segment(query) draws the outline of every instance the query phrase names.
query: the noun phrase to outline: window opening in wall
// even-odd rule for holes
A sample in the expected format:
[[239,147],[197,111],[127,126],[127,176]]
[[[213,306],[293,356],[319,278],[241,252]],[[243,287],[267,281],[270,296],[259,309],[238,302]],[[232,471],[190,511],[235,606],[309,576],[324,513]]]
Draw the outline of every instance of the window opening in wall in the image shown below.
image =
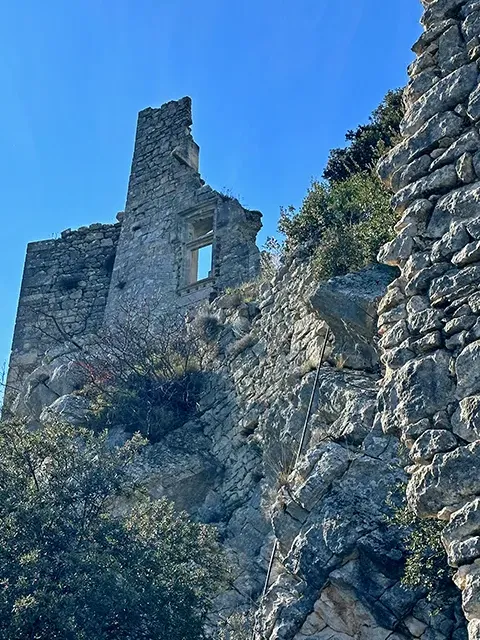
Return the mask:
[[212,274],[213,240],[213,216],[211,215],[190,222],[188,229],[187,256],[188,256],[188,271],[187,284],[192,284],[210,278]]
[[212,263],[212,244],[204,246],[199,249],[198,250],[197,271],[196,278],[197,281],[207,278],[211,277]]

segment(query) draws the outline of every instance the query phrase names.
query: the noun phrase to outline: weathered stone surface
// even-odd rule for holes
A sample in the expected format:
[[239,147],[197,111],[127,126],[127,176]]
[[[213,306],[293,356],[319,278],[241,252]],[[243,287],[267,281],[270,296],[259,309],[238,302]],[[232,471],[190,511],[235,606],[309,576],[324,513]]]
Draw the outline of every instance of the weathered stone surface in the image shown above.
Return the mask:
[[387,408],[394,412],[400,424],[404,425],[421,420],[432,415],[445,407],[454,390],[454,383],[450,373],[451,358],[445,351],[437,351],[436,353],[413,360],[397,371],[393,385],[387,400]]
[[407,312],[405,306],[401,304],[392,309],[381,314],[378,321],[378,327],[381,328],[385,326],[390,326],[396,323],[400,320],[407,318]]
[[480,14],[476,5],[472,11],[466,14],[465,18],[461,24],[461,28],[464,35],[466,41],[469,41],[480,33]]
[[476,241],[465,245],[461,251],[460,251],[452,257],[452,263],[458,266],[463,266],[480,260],[480,241]]
[[445,164],[454,164],[464,153],[476,153],[480,148],[480,137],[476,129],[472,129],[461,136],[441,155],[433,161],[431,168],[433,170]]
[[80,389],[85,385],[89,378],[88,374],[84,367],[78,362],[74,360],[68,360],[68,361],[54,368],[53,372],[46,383],[49,389],[59,396],[68,395]]
[[433,86],[441,77],[440,71],[434,67],[436,66],[430,66],[413,77],[408,84],[405,93],[405,97],[408,103],[413,103],[425,93],[430,90]]
[[51,372],[51,368],[45,365],[36,369],[30,374],[26,378],[21,392],[13,406],[14,413],[21,417],[38,419],[44,408],[50,405],[58,398],[58,394],[52,391],[47,385]]
[[392,266],[398,266],[404,264],[410,255],[414,245],[414,241],[415,229],[411,230],[414,225],[410,225],[405,227],[399,235],[390,242],[383,245],[377,257],[378,262]]
[[480,183],[477,183],[460,188],[445,196],[438,202],[434,212],[438,215],[452,216],[455,220],[466,220],[476,218],[478,214],[478,210],[480,199]]
[[480,392],[480,340],[465,347],[458,356],[456,362],[457,387],[456,396],[460,399],[473,395]]
[[382,349],[389,349],[397,347],[409,338],[409,333],[407,323],[403,320],[396,323],[383,334],[379,342],[379,344]]
[[396,172],[392,177],[391,182],[392,190],[397,191],[410,184],[427,175],[432,161],[430,156],[426,154],[413,161],[405,167]]
[[463,295],[467,295],[475,289],[480,281],[480,266],[471,266],[456,272],[434,279],[431,285],[429,292],[430,298],[433,305],[440,306],[449,303]]
[[[408,290],[410,288],[411,282],[418,275],[420,271],[432,266],[432,262],[430,254],[427,252],[418,252],[412,253],[405,263],[402,268],[402,277],[404,280],[404,290],[407,295],[408,296],[416,295]],[[439,268],[435,267],[434,271],[437,272]]]
[[428,200],[422,199],[415,202],[405,210],[400,220],[395,224],[395,231],[398,233],[402,232],[406,227],[413,224],[419,232],[424,231],[430,214],[433,209],[433,204]]
[[434,516],[445,507],[460,505],[467,501],[480,492],[480,441],[479,441],[444,454],[437,454],[430,465],[422,467],[412,477],[408,485],[407,494],[410,503],[419,515],[430,517]]
[[421,21],[424,26],[430,28],[431,25],[438,21],[441,21],[449,17],[451,13],[455,14],[456,10],[464,4],[466,0],[422,0],[422,4],[426,7],[424,14]]
[[406,115],[402,132],[405,136],[414,134],[431,118],[440,113],[453,108],[467,98],[476,85],[478,77],[478,69],[476,64],[472,63],[454,71],[450,74],[440,80],[425,94],[418,100],[414,104]]
[[411,348],[418,354],[423,354],[434,350],[441,347],[443,343],[442,334],[438,331],[433,331],[435,332],[428,333],[422,337],[416,340],[411,343]]
[[472,640],[480,640],[480,619],[476,619],[469,622],[468,627],[468,631],[469,639]]
[[456,137],[462,130],[464,125],[462,119],[452,111],[434,115],[431,119],[412,136],[403,141],[388,153],[380,162],[378,166],[378,172],[381,178],[390,185],[390,181],[391,177],[395,171],[403,167],[416,158],[426,153],[437,145],[440,140],[446,137]]
[[[295,498],[301,506],[310,511],[327,492],[331,488],[332,484],[340,478],[348,468],[349,464],[349,456],[347,451],[339,445],[333,443],[324,445],[322,448],[315,450],[314,455],[318,459],[308,477],[298,488],[295,493]],[[302,474],[301,466],[298,473]]]
[[468,315],[465,315],[454,318],[445,324],[443,328],[443,334],[448,337],[456,333],[463,331],[467,331],[475,325],[477,320],[476,316]]
[[444,453],[454,449],[457,445],[457,441],[450,431],[435,429],[425,431],[416,441],[410,452],[411,459],[416,463],[424,464],[430,462],[437,453]]
[[376,331],[376,309],[379,301],[386,291],[386,287],[392,280],[392,271],[381,267],[374,267],[344,277],[334,278],[320,284],[315,291],[310,300],[313,307],[330,327],[335,337],[335,352],[343,356],[346,360],[346,366],[353,368],[374,367],[379,359],[371,346],[371,340]]
[[471,221],[466,224],[466,229],[470,236],[475,239],[480,240],[480,218]]
[[426,309],[416,313],[410,314],[408,318],[408,322],[410,330],[415,333],[422,333],[434,330],[439,329],[443,326],[442,322],[444,315],[441,310],[431,309]]
[[480,537],[476,536],[464,541],[455,541],[448,547],[448,561],[451,567],[458,567],[465,564],[469,564],[479,557],[480,557]]
[[71,395],[62,395],[50,405],[43,409],[40,417],[41,423],[47,423],[53,421],[59,421],[75,425],[81,425],[85,424],[85,419],[90,407],[90,402],[83,397]]
[[438,41],[438,65],[443,75],[454,71],[468,62],[467,56],[462,35],[458,24],[454,24],[447,29],[440,37]]
[[463,223],[455,222],[455,221],[450,224],[448,231],[443,235],[441,239],[434,243],[431,250],[431,257],[433,262],[440,262],[451,258],[454,254],[462,249],[469,242],[469,238]]
[[480,592],[480,561],[476,560],[473,564],[462,566],[457,572],[454,577],[454,582],[462,591],[462,598],[463,610],[468,620],[480,619],[480,600],[478,596]]
[[[480,140],[477,124],[480,119],[480,91],[478,87],[478,59],[480,55],[480,3],[476,0],[422,0],[425,10],[422,22],[427,28],[414,47],[418,59],[409,67],[410,80],[405,95],[407,109],[401,128],[403,139],[379,165],[380,177],[397,192],[392,203],[400,209],[413,197],[426,198],[434,209],[424,214],[418,222],[408,209],[395,228],[397,235],[379,254],[401,269],[404,298],[396,302],[407,311],[407,334],[401,318],[392,326],[394,308],[379,323],[381,358],[386,370],[379,401],[380,416],[376,418],[386,433],[399,432],[414,464],[407,469],[412,474],[407,493],[408,502],[423,517],[453,518],[444,540],[450,564],[459,568],[454,581],[463,592],[463,609],[469,621],[469,640],[480,639],[480,524],[462,533],[455,514],[465,503],[471,503],[479,493],[480,397],[480,271]],[[427,406],[432,396],[431,380],[436,374],[418,375],[419,364],[426,357],[441,358],[444,388],[437,393],[438,412]],[[421,151],[411,152],[416,140],[427,142],[429,130],[433,139],[443,116],[455,129],[455,121],[450,114],[463,120],[455,132],[441,137]],[[432,187],[441,167],[454,167],[460,188],[454,186],[453,173],[445,182],[444,196],[440,185]],[[441,633],[452,639],[463,632],[441,627]],[[434,625],[420,632],[423,640],[428,639]],[[433,160],[427,169],[427,155]]]
[[478,86],[472,93],[468,103],[467,112],[469,116],[472,120],[476,122],[480,119],[480,89]]
[[470,153],[464,153],[457,161],[455,165],[455,169],[460,182],[466,184],[474,182],[477,178],[476,173],[474,168],[473,157]]
[[437,282],[444,274],[452,271],[452,265],[448,263],[444,262],[443,263],[435,264],[429,267],[421,268],[411,279],[405,287],[406,295],[413,296],[424,293],[429,290],[431,284]]
[[464,440],[468,442],[473,442],[480,438],[480,396],[469,396],[461,400],[459,406],[452,417],[452,431]]
[[449,19],[439,21],[424,31],[412,47],[412,49],[416,54],[420,54],[435,40],[445,31],[451,26],[456,24],[455,20]]

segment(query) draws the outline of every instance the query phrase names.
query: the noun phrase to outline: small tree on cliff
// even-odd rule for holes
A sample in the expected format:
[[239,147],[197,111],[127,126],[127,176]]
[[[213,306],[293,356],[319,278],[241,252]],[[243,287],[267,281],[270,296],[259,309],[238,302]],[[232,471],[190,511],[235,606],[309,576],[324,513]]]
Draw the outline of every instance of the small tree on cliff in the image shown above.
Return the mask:
[[2,423],[0,429],[0,640],[187,640],[204,638],[203,627],[209,604],[222,575],[219,549],[212,529],[189,521],[185,514],[176,515],[171,504],[146,498],[133,483],[129,468],[143,442],[137,435],[120,449],[109,447],[105,436],[65,426],[52,425],[33,432],[21,424]]
[[323,278],[341,275],[361,269],[375,262],[378,251],[383,244],[394,237],[395,214],[390,205],[391,195],[376,175],[375,166],[380,157],[394,145],[398,139],[400,123],[404,112],[401,89],[388,92],[381,104],[373,112],[368,123],[348,132],[346,136],[347,147],[332,150],[321,181],[313,181],[300,208],[289,207],[281,211],[279,230],[285,237],[284,248],[287,253],[300,246],[313,256],[313,263],[318,275]]

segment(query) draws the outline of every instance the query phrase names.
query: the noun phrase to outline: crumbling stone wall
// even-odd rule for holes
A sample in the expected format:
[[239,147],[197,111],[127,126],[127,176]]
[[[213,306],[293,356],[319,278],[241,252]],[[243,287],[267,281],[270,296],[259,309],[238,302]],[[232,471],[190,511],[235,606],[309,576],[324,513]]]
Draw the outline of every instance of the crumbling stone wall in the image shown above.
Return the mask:
[[62,233],[60,238],[28,244],[13,340],[7,383],[7,399],[18,390],[26,376],[38,366],[46,351],[58,341],[63,341],[66,334],[74,337],[96,331],[103,323],[107,294],[111,277],[120,229],[120,224],[107,225],[95,224],[75,231],[67,230]]
[[393,204],[401,217],[396,227],[397,237],[380,252],[380,260],[400,268],[402,274],[391,285],[381,305],[380,329],[385,375],[380,401],[381,420],[385,433],[399,433],[408,450],[411,460],[408,496],[410,503],[421,516],[445,519],[446,526],[443,538],[450,564],[458,569],[454,580],[463,591],[463,607],[469,623],[470,638],[480,638],[480,519],[480,365],[480,87],[479,83],[480,35],[480,2],[476,0],[423,0],[425,10],[422,21],[425,31],[412,48],[418,56],[409,69],[410,79],[405,95],[407,111],[402,126],[402,140],[381,163],[379,170],[381,176],[394,191]]
[[[134,154],[122,229],[107,306],[107,317],[116,317],[123,306],[140,301],[161,309],[172,309],[191,306],[208,297],[214,292],[253,278],[259,271],[259,252],[255,244],[256,236],[261,226],[261,213],[244,209],[237,200],[218,193],[205,184],[198,171],[199,149],[191,136],[190,127],[192,123],[190,97],[164,104],[159,110],[149,108],[139,113]],[[196,282],[191,277],[191,254],[189,247],[195,223],[210,219],[213,248],[211,276]]]
[[[112,225],[95,225],[75,231],[65,230],[59,239],[29,244],[27,252],[7,382],[7,401],[21,385],[26,376],[38,365],[44,353],[62,333],[73,336],[96,331],[104,321],[116,321],[124,309],[133,305],[139,309],[144,303],[152,310],[176,312],[192,307],[227,288],[255,278],[259,271],[260,253],[255,243],[261,224],[261,213],[243,208],[237,200],[214,191],[203,182],[198,171],[198,148],[191,135],[191,99],[185,98],[165,104],[159,109],[146,109],[139,114],[136,140],[125,211],[118,215],[119,223]],[[197,281],[196,270],[199,249],[208,245],[212,247],[211,269],[207,276]]]

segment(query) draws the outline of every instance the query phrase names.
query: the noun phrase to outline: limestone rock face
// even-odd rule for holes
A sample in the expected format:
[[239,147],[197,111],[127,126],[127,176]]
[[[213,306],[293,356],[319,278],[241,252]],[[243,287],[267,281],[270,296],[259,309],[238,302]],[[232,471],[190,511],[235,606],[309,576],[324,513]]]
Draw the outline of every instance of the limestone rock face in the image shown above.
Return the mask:
[[[252,599],[257,601],[255,640],[335,639],[340,640],[414,640],[461,640],[465,624],[455,617],[456,601],[442,603],[442,613],[424,599],[426,594],[401,586],[404,551],[399,529],[388,525],[389,497],[406,478],[399,456],[398,437],[384,434],[377,416],[377,396],[380,373],[376,364],[375,328],[379,298],[387,292],[381,308],[394,308],[399,292],[390,284],[390,269],[377,268],[323,283],[316,281],[308,264],[294,261],[247,296],[240,291],[220,296],[190,320],[194,331],[201,315],[217,318],[215,335],[207,334],[211,352],[196,417],[147,448],[135,468],[136,476],[146,482],[152,497],[166,497],[198,519],[217,525],[233,568],[232,585],[214,601],[213,619],[251,608]],[[50,356],[50,363],[35,374],[53,394],[39,399],[33,409],[42,419],[61,418],[80,424],[89,407],[76,393],[73,363],[81,359],[76,351],[67,358]],[[411,392],[413,398],[421,380],[432,378],[434,362],[442,372],[432,384],[432,399],[427,414],[437,411],[442,393],[452,385],[447,352],[433,357],[426,355]],[[448,431],[431,432],[426,427],[421,455],[429,459],[441,450],[450,450],[454,436]],[[277,548],[266,596],[261,598],[273,543]],[[20,393],[19,406],[31,406],[31,384]],[[109,433],[112,445],[122,443],[128,435],[115,428]],[[311,399],[311,408],[303,448],[299,448]],[[316,377],[316,369],[325,346],[325,359]],[[327,320],[331,336],[326,342]],[[353,356],[338,360],[341,353]]]
[[[396,228],[398,236],[379,253],[379,260],[399,266],[402,274],[394,285],[396,293],[393,303],[388,299],[388,311],[381,302],[379,320],[381,359],[385,366],[385,375],[379,398],[380,419],[385,432],[397,434],[410,450],[411,466],[407,494],[411,506],[423,517],[440,517],[448,522],[443,536],[449,562],[459,570],[454,581],[463,592],[463,608],[468,621],[470,638],[478,638],[480,626],[480,584],[478,564],[480,560],[480,528],[472,525],[477,507],[480,435],[478,411],[480,388],[480,310],[476,302],[480,286],[480,253],[478,233],[480,218],[479,60],[480,56],[480,2],[476,0],[423,0],[425,11],[422,22],[426,30],[414,46],[417,59],[409,68],[410,81],[405,93],[406,113],[401,126],[402,140],[380,163],[379,175],[394,190],[393,204],[400,214],[408,207]],[[399,320],[406,310],[406,320]]]
[[[379,163],[379,175],[394,193],[392,202],[398,213],[397,236],[380,251],[379,260],[400,271],[392,282],[391,271],[379,267],[319,284],[306,264],[293,259],[247,297],[241,290],[218,297],[197,311],[214,318],[219,331],[205,337],[211,352],[196,418],[147,449],[135,472],[146,481],[153,496],[167,496],[194,517],[217,526],[232,564],[232,585],[217,598],[212,616],[221,617],[238,610],[251,610],[252,599],[256,601],[255,640],[465,640],[467,619],[470,640],[480,640],[480,132],[480,0],[423,0],[425,31],[413,47],[418,59],[410,66],[401,142]],[[419,516],[444,520],[443,542],[462,598],[463,617],[458,599],[436,605],[426,600],[424,591],[404,588],[401,581],[405,550],[397,528],[389,524],[390,500],[396,486],[408,482],[407,499]],[[79,355],[60,352],[46,359],[28,375],[14,407],[16,413],[36,421],[56,416],[81,424],[88,406],[76,395],[83,376],[75,365]],[[264,584],[273,547],[272,574]],[[127,436],[111,431],[112,443]],[[135,272],[138,263],[132,259],[128,266]],[[408,457],[399,450],[400,442],[408,451]],[[316,371],[324,351],[323,366]]]
[[318,285],[313,294],[310,301],[313,307],[330,327],[335,337],[334,355],[343,359],[347,367],[358,369],[374,369],[378,363],[378,356],[373,344],[376,332],[377,306],[388,285],[394,279],[393,270],[385,269],[378,265],[340,278],[333,278]]

